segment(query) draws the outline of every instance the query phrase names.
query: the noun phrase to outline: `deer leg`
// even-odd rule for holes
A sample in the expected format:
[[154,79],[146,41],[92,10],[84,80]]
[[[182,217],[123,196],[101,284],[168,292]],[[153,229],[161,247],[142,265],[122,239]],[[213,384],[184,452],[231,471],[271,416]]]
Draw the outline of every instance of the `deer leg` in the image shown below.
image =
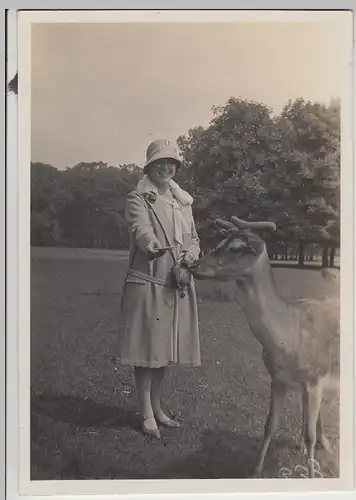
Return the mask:
[[[330,453],[332,450],[329,442],[324,433],[323,419],[322,414],[321,408],[320,406],[318,417],[316,424],[316,448],[324,449]],[[306,432],[307,415],[306,415],[308,403],[307,402],[307,396],[306,391],[303,396],[303,423],[302,440],[300,444],[300,449],[302,454],[307,454],[307,449],[305,440]]]
[[325,450],[330,453],[332,452],[331,446],[328,440],[325,435],[322,415],[321,408],[320,408],[316,426],[316,447]]
[[299,448],[302,455],[306,455],[307,454],[307,450],[305,440],[306,430],[307,414],[306,416],[307,404],[306,397],[306,393],[305,390],[302,396],[302,434],[298,448]]
[[306,417],[306,420],[304,424],[304,438],[307,450],[309,474],[310,479],[315,477],[315,458],[314,458],[317,435],[317,423],[319,418],[321,401],[322,399],[322,385],[320,381],[313,386],[307,385],[303,396],[304,406],[304,413]]
[[278,423],[280,414],[285,398],[287,390],[287,386],[285,384],[272,380],[271,387],[271,396],[269,414],[265,425],[263,446],[260,455],[259,460],[254,472],[253,477],[260,477],[263,469],[265,458],[271,442],[276,433]]

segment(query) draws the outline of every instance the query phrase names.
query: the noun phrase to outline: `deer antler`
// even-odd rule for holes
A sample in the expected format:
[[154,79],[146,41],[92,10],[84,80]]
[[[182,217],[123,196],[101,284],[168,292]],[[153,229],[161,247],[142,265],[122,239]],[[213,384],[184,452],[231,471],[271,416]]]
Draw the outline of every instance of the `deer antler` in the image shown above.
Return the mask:
[[215,222],[216,225],[224,229],[234,229],[237,227],[231,222],[225,221],[221,219],[216,219]]
[[220,229],[220,231],[224,237],[228,237],[232,235],[238,231],[236,226],[232,223],[221,219],[217,219],[216,218],[215,223]]
[[276,226],[273,222],[269,221],[262,221],[256,222],[250,221],[250,222],[242,220],[235,216],[231,217],[232,222],[225,221],[221,219],[216,219],[215,222],[218,226],[224,229],[229,231],[230,234],[234,232],[238,229],[268,229],[274,231],[276,230]]
[[239,228],[244,229],[269,229],[273,231],[274,231],[276,230],[276,226],[274,222],[268,221],[257,221],[259,222],[250,221],[250,222],[242,220],[235,216],[234,215],[231,219],[234,225]]

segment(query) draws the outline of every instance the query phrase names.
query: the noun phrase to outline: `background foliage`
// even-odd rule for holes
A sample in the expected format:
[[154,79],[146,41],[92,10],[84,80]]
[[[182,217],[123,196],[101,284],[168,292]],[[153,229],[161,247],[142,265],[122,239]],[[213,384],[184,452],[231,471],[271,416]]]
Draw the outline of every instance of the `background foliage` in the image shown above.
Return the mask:
[[[195,197],[194,212],[203,250],[213,247],[218,237],[213,225],[214,218],[235,215],[253,220],[270,219],[277,223],[278,231],[268,236],[268,249],[271,257],[284,259],[297,258],[301,266],[306,258],[311,259],[321,251],[323,266],[334,265],[334,256],[340,240],[340,103],[336,100],[327,105],[309,102],[302,99],[288,102],[280,114],[275,116],[264,104],[231,97],[224,106],[212,108],[212,119],[207,127],[195,127],[177,139],[183,158],[183,168],[177,177],[178,182]],[[35,246],[58,246],[117,249],[127,249],[129,242],[124,213],[125,196],[134,189],[143,172],[136,164],[114,167],[100,161],[81,163],[61,171],[48,164],[31,163],[31,244]]]

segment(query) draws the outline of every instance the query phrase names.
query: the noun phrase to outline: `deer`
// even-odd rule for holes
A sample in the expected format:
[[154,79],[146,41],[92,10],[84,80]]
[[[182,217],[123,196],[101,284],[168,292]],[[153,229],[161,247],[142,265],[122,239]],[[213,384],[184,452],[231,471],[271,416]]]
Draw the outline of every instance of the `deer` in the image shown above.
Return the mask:
[[262,231],[276,231],[276,225],[270,221],[251,222],[232,217],[231,222],[219,219],[214,221],[224,238],[215,249],[193,263],[191,271],[196,280],[211,279],[222,281],[235,281],[241,296],[239,300],[252,333],[262,347],[262,359],[271,378],[270,391],[270,407],[264,430],[263,445],[253,474],[254,478],[261,477],[265,460],[270,444],[276,433],[280,416],[288,389],[299,390],[302,394],[303,419],[301,449],[303,454],[307,454],[309,478],[315,478],[315,453],[316,445],[331,453],[331,447],[325,435],[321,410],[323,392],[334,363],[339,364],[339,318],[334,304],[327,300],[318,302],[311,299],[298,299],[294,301],[288,301],[281,296],[275,284],[265,242],[258,233]]

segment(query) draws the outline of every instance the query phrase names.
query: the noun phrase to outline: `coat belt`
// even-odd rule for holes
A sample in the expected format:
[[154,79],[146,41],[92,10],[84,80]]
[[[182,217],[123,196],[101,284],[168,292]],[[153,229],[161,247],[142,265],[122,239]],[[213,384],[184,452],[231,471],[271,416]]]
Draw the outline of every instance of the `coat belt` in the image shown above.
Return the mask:
[[129,269],[126,274],[135,277],[140,278],[146,281],[163,286],[167,285],[166,284],[165,281],[142,272],[133,269]]

